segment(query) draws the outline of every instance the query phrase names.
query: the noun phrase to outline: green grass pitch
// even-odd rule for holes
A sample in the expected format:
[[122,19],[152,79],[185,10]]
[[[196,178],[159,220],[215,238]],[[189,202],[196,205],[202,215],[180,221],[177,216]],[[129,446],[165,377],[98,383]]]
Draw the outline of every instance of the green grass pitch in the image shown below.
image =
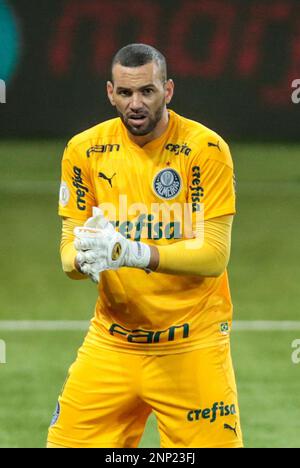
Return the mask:
[[[61,270],[59,256],[60,221],[57,215],[57,196],[59,185],[60,160],[64,145],[62,141],[41,142],[7,141],[0,144],[1,181],[0,186],[1,205],[0,294],[1,299],[0,320],[87,320],[91,318],[96,297],[96,287],[90,282],[72,282],[65,277]],[[231,261],[229,271],[236,320],[299,320],[300,289],[299,284],[300,251],[299,247],[300,177],[299,161],[300,145],[232,144],[232,150],[236,168],[238,203],[238,213],[234,225]],[[0,339],[5,340],[7,347],[7,365],[0,365],[0,447],[43,447],[57,397],[68,369],[84,336],[84,332],[22,331],[4,331],[0,329]],[[247,447],[300,447],[300,366],[291,362],[291,342],[300,337],[300,331],[234,331],[231,339],[238,384],[245,443]],[[159,447],[159,439],[154,418],[150,418],[141,443],[143,447]]]

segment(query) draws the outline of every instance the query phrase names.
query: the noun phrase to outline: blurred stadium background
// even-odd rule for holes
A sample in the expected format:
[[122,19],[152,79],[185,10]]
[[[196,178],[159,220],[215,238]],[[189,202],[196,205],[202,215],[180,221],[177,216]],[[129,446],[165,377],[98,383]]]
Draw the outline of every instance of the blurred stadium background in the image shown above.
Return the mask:
[[[73,135],[98,122],[115,115],[105,99],[105,81],[109,76],[110,58],[118,48],[130,42],[145,42],[159,47],[169,58],[169,73],[176,81],[176,95],[172,106],[177,112],[198,120],[222,134],[231,145],[236,168],[238,203],[238,213],[234,227],[231,262],[229,270],[237,324],[232,333],[232,344],[239,390],[245,443],[249,447],[300,447],[300,366],[292,363],[292,342],[300,337],[299,239],[300,185],[300,105],[292,104],[292,81],[300,77],[300,3],[295,0],[240,0],[140,1],[64,0],[38,1],[0,0],[0,78],[7,83],[6,104],[0,104],[1,139],[0,144],[0,195],[1,199],[0,340],[5,340],[7,348],[7,365],[0,364],[0,447],[43,447],[56,400],[67,371],[85,334],[85,326],[72,330],[70,321],[88,321],[92,316],[96,293],[94,285],[88,282],[78,283],[68,280],[61,271],[59,256],[60,222],[56,214],[61,155],[66,141]],[[155,420],[151,416],[141,443],[142,447],[159,447],[159,441]],[[42,330],[41,321],[57,321],[70,330]]]

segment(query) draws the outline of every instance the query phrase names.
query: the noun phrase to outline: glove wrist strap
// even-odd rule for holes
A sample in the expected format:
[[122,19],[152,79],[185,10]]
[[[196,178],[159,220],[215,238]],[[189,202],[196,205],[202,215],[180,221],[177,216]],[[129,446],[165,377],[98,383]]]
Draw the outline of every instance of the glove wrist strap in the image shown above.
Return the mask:
[[151,249],[147,244],[139,242],[133,241],[128,241],[128,251],[125,260],[125,266],[139,268],[144,269],[148,267],[150,262],[151,254]]

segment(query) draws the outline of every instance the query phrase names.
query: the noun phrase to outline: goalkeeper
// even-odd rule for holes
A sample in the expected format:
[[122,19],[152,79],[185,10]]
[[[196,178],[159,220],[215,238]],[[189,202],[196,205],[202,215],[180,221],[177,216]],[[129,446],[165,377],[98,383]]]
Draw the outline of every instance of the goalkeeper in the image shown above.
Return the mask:
[[[112,60],[112,80],[107,82],[107,96],[119,115],[74,137],[68,144],[63,157],[59,210],[62,221],[61,259],[65,273],[74,280],[92,279],[97,285],[99,294],[89,331],[73,365],[57,405],[48,436],[48,447],[75,447],[82,448],[105,447],[129,448],[138,446],[148,417],[152,412],[156,415],[162,448],[191,447],[243,447],[237,392],[230,350],[230,331],[232,323],[232,304],[226,268],[230,257],[231,232],[235,208],[233,163],[228,146],[219,135],[197,122],[186,119],[168,108],[174,94],[174,82],[168,78],[165,57],[154,48],[143,44],[131,44],[121,49]],[[171,215],[168,220],[157,211],[157,206]]]

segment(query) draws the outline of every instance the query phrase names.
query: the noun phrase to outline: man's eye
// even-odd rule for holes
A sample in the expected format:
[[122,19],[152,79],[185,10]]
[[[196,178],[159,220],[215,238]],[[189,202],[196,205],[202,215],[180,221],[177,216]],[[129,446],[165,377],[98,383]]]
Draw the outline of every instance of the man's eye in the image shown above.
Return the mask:
[[126,90],[123,90],[119,91],[119,94],[124,97],[128,97],[130,96],[130,92]]
[[143,90],[143,94],[147,96],[152,94],[154,92],[153,89],[149,88]]

